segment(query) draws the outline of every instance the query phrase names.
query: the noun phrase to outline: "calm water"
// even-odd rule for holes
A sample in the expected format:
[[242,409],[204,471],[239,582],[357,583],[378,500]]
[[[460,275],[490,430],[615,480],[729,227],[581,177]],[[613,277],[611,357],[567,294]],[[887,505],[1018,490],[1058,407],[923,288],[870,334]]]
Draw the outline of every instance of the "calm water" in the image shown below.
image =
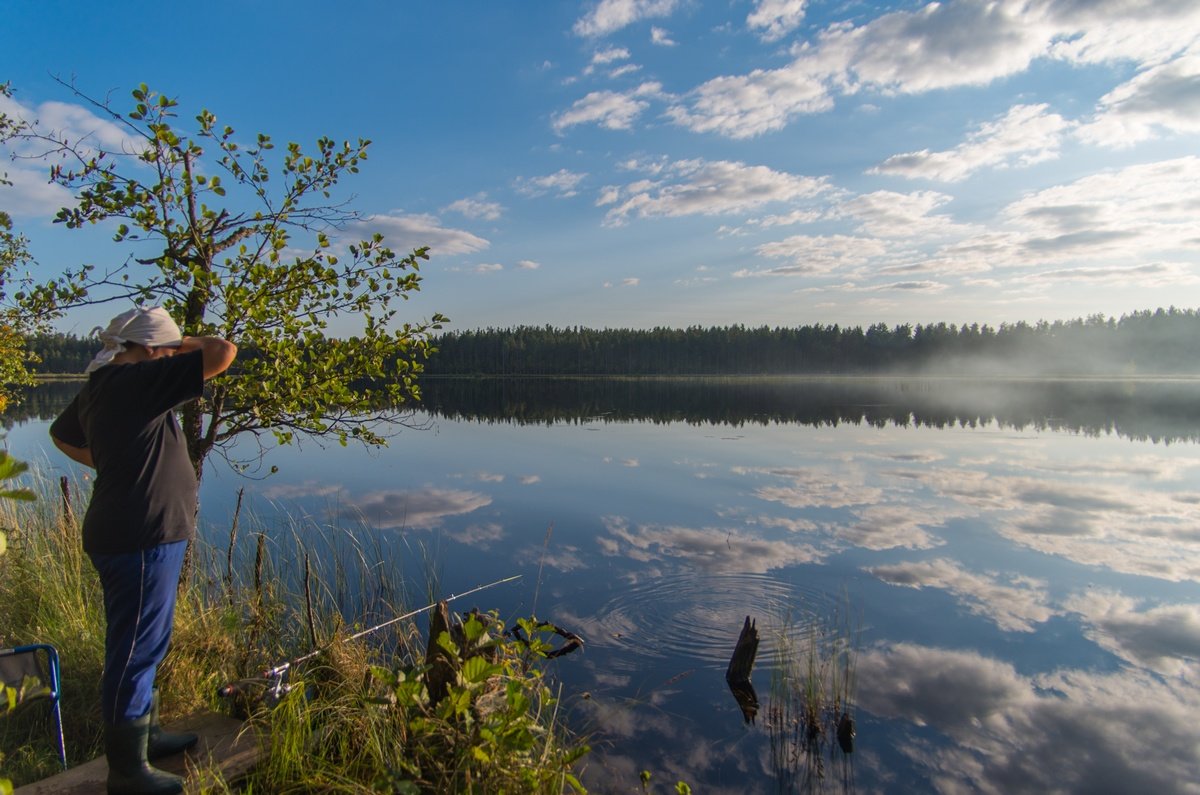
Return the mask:
[[[594,791],[636,791],[638,770],[649,769],[660,789],[682,777],[700,793],[766,791],[1200,792],[1200,381],[960,383],[885,379],[846,381],[618,381],[444,382],[427,386],[430,429],[404,432],[383,452],[311,444],[269,453],[279,474],[248,482],[215,465],[205,480],[201,511],[210,539],[223,544],[236,488],[244,484],[248,508],[264,526],[303,516],[316,525],[368,523],[373,549],[411,577],[433,565],[447,594],[517,573],[524,578],[454,605],[499,608],[505,617],[534,612],[586,637],[586,651],[551,661],[573,725],[596,736],[585,780]],[[846,756],[827,735],[811,753],[779,724],[771,682],[783,649],[803,654],[811,635],[852,641],[857,676],[851,704],[857,727],[855,750]],[[749,725],[723,678],[744,617],[754,616],[763,639],[753,680],[762,709]],[[9,449],[56,472],[71,470],[45,443],[46,419],[30,415],[8,430]],[[45,415],[57,400],[45,389],[36,404]]]

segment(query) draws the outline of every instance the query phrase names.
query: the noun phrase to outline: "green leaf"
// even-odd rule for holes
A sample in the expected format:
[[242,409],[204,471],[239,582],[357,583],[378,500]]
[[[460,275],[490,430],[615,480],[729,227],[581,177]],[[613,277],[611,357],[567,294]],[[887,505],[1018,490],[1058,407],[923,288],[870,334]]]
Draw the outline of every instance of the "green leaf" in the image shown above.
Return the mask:
[[489,664],[482,656],[474,656],[467,660],[462,666],[462,676],[465,681],[472,684],[478,684],[486,681],[491,677],[502,672],[503,668],[499,665]]

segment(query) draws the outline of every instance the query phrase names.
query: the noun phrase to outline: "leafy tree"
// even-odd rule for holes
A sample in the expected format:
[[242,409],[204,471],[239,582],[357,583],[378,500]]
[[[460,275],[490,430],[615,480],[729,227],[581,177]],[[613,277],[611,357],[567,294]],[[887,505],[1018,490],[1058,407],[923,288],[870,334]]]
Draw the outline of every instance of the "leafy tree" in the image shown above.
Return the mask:
[[[176,119],[177,100],[141,85],[132,92],[134,108],[125,114],[62,83],[128,137],[121,146],[99,147],[91,140],[33,126],[17,133],[25,146],[42,145],[36,154],[51,161],[50,180],[73,191],[78,202],[59,211],[55,220],[73,229],[101,223],[114,224],[114,240],[129,257],[121,264],[102,271],[86,264],[22,294],[26,309],[57,316],[71,307],[119,299],[160,302],[176,317],[185,335],[219,335],[237,343],[242,351],[232,376],[214,379],[206,396],[180,412],[193,463],[201,474],[206,456],[239,436],[271,434],[284,444],[299,432],[382,445],[389,427],[403,416],[403,406],[420,396],[416,378],[431,350],[430,334],[447,320],[439,313],[424,321],[395,325],[398,301],[420,289],[419,262],[429,257],[424,247],[400,257],[377,235],[340,249],[331,236],[361,216],[331,196],[342,178],[359,170],[370,141],[342,142],[320,137],[311,155],[294,142],[278,151],[271,137],[261,133],[249,140],[203,109],[185,129]],[[361,331],[345,340],[328,336],[332,321],[360,323]]]
[[[26,350],[25,337],[41,327],[38,316],[27,313],[20,307],[10,302],[9,287],[14,280],[19,280],[19,270],[30,261],[26,238],[14,232],[11,217],[0,208],[0,412],[13,398],[12,387],[33,383],[26,365],[32,362]],[[26,127],[21,121],[0,113],[0,144],[26,131]],[[11,97],[13,92],[9,83],[0,83],[0,96]],[[0,186],[10,184],[4,173],[0,171]]]

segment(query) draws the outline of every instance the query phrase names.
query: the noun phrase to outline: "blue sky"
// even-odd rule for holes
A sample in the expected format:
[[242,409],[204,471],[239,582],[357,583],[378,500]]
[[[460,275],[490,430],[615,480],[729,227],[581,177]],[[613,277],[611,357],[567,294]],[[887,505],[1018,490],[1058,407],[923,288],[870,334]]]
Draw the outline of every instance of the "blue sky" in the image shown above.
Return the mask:
[[[98,6],[62,2],[6,3],[0,73],[18,92],[3,109],[102,137],[106,128],[51,78],[56,74],[127,111],[129,90],[141,82],[179,99],[184,120],[204,106],[249,139],[258,131],[309,146],[320,136],[374,141],[365,168],[346,184],[365,220],[343,239],[378,229],[394,248],[432,247],[422,292],[405,310],[415,318],[443,311],[456,328],[540,324],[610,327],[1031,321],[1200,304],[1200,8],[1194,0],[953,0],[934,4],[762,0],[600,0],[596,2],[214,2],[191,6],[118,0]],[[14,215],[46,274],[77,263],[117,264],[128,256],[105,231],[67,232],[48,221],[68,197],[45,184],[45,166],[20,160],[3,164],[15,186],[0,189],[0,206]],[[80,332],[103,319],[81,311],[61,325]]]

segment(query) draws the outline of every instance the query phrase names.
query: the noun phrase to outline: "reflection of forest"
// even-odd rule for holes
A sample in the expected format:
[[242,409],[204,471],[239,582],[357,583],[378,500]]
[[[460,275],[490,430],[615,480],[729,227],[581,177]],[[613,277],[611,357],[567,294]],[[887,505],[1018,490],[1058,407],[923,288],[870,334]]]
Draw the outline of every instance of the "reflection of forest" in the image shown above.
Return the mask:
[[[432,415],[452,419],[523,424],[598,423],[632,421],[725,425],[796,423],[815,426],[855,425],[944,427],[981,425],[993,422],[1017,430],[1063,430],[1091,435],[1112,434],[1127,438],[1160,442],[1200,441],[1200,380],[1006,380],[879,377],[847,378],[723,378],[717,377],[569,378],[426,378],[421,380],[425,409]],[[15,421],[53,419],[79,389],[80,381],[47,382],[24,393],[19,403],[2,416],[7,428]]]
[[991,422],[1015,429],[1052,429],[1160,441],[1200,441],[1200,381],[968,380],[876,377],[872,378],[667,378],[423,379],[424,405],[431,414],[448,418],[526,424],[621,422],[630,420],[726,425],[796,423],[817,426],[855,424],[940,427],[981,425]]

